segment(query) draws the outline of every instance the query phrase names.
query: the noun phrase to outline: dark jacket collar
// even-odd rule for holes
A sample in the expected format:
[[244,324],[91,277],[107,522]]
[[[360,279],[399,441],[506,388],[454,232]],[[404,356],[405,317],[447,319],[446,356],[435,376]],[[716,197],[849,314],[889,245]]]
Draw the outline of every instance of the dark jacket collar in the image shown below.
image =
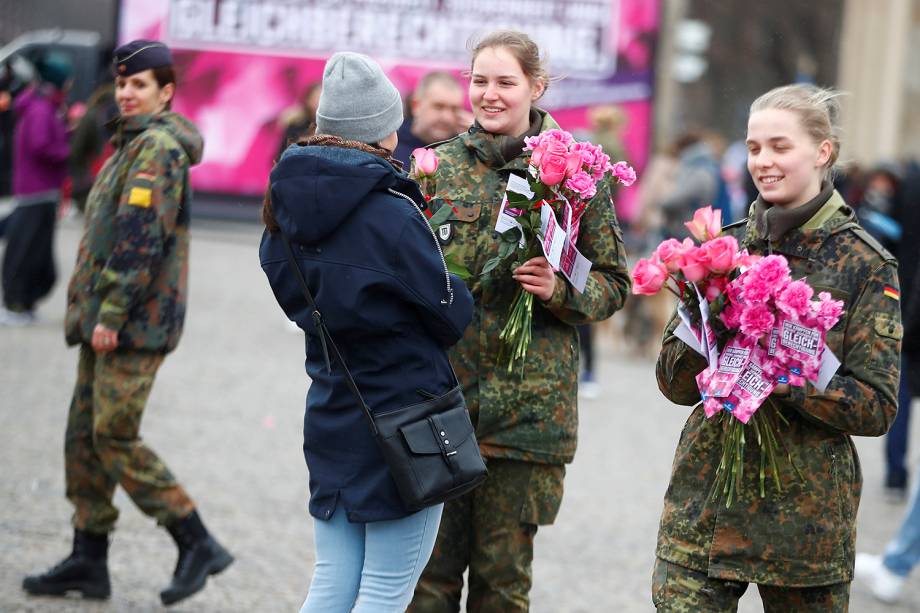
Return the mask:
[[770,242],[775,242],[782,238],[789,230],[800,227],[810,220],[824,205],[831,197],[834,190],[832,183],[826,181],[822,184],[819,194],[809,201],[800,206],[789,209],[776,206],[766,201],[759,195],[753,204],[752,211],[752,219],[757,227],[758,235],[769,238]]
[[845,202],[838,192],[832,189],[829,197],[817,209],[810,218],[795,227],[788,230],[776,241],[769,240],[758,226],[755,219],[757,212],[757,201],[752,204],[743,239],[743,246],[750,248],[753,252],[766,253],[775,253],[807,258],[814,254],[830,236],[856,223],[856,214]]

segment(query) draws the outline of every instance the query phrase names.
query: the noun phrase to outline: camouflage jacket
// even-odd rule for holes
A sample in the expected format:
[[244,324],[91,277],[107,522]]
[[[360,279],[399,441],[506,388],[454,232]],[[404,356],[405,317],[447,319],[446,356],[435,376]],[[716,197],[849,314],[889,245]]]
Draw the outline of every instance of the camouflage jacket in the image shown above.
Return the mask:
[[[845,303],[845,313],[827,335],[827,345],[843,363],[823,394],[810,385],[791,388],[789,395],[768,398],[789,422],[778,424],[777,434],[805,479],[800,479],[785,457],[778,458],[782,493],[777,492],[768,472],[764,499],[759,496],[760,449],[753,434],[748,436],[741,492],[731,507],[709,497],[721,450],[721,428],[717,420],[706,420],[701,405],[694,408],[681,433],[664,502],[656,553],[660,558],[725,579],[792,587],[816,586],[851,581],[854,561],[855,524],[862,484],[861,471],[851,435],[879,436],[885,433],[896,415],[900,341],[902,336],[898,301],[889,295],[897,291],[896,260],[856,224],[853,212],[835,191],[813,218],[770,245],[758,235],[754,222],[746,220],[725,228],[754,253],[779,253],[788,259],[793,278],[805,277],[816,292],[826,291]],[[657,364],[659,389],[674,403],[692,406],[701,400],[693,377],[705,367],[705,359],[671,334],[678,322],[671,320]]]
[[113,142],[115,152],[100,170],[87,201],[84,233],[79,246],[75,268],[69,284],[65,331],[68,344],[89,343],[96,323],[119,331],[119,347],[165,351],[175,348],[182,331],[187,295],[190,189],[189,168],[201,160],[203,141],[195,126],[182,116],[171,111],[155,115],[119,119]]
[[[578,248],[593,264],[585,290],[581,295],[559,274],[552,299],[545,303],[535,300],[533,315],[533,335],[522,376],[520,368],[508,374],[505,362],[499,363],[499,336],[518,286],[505,264],[486,277],[479,276],[485,262],[498,254],[499,241],[492,236],[510,172],[525,176],[526,156],[522,154],[505,164],[496,137],[481,130],[464,134],[437,147],[440,162],[437,172],[437,195],[430,203],[435,211],[448,200],[458,212],[438,231],[445,253],[474,274],[468,283],[474,297],[474,319],[450,354],[452,362],[462,382],[483,455],[552,464],[570,463],[575,453],[577,432],[577,405],[578,343],[575,325],[602,320],[611,316],[625,302],[630,286],[625,253],[608,186],[601,187],[582,219]],[[549,115],[543,115],[542,130],[559,127]]]

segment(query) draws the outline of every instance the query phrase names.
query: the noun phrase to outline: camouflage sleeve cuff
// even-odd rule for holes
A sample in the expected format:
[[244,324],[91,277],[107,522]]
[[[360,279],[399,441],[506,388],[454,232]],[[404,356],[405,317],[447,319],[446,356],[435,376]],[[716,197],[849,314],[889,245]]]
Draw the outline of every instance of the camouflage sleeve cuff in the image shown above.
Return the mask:
[[100,308],[98,322],[107,328],[118,331],[123,327],[127,319],[127,313],[123,310],[108,302],[104,302]]
[[553,293],[549,299],[549,300],[543,302],[544,307],[551,311],[557,310],[562,308],[565,302],[567,294],[567,283],[563,276],[559,273],[556,273],[556,282]]

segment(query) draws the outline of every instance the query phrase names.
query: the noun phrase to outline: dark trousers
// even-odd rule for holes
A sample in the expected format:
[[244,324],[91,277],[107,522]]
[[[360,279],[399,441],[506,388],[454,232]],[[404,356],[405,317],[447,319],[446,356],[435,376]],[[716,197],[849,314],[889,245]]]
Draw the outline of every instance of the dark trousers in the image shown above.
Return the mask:
[[906,487],[908,476],[908,472],[905,463],[909,449],[910,415],[911,403],[916,391],[911,389],[909,371],[910,366],[920,367],[920,365],[910,364],[907,356],[902,354],[901,375],[898,396],[898,410],[896,418],[885,438],[886,468],[885,486],[889,487],[902,488]]
[[577,327],[581,352],[584,360],[584,372],[593,374],[594,370],[594,356],[593,345],[592,324],[584,324]]
[[56,271],[53,253],[56,207],[55,201],[17,207],[7,218],[5,233],[7,244],[2,263],[2,284],[4,305],[11,310],[22,311],[32,310],[36,302],[49,294],[56,280]]

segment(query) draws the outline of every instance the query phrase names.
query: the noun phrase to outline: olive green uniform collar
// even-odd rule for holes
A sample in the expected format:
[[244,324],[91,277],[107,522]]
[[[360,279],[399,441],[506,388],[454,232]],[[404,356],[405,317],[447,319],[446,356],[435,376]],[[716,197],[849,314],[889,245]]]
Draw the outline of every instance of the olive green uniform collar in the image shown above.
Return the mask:
[[486,131],[477,123],[473,125],[469,132],[461,137],[466,147],[472,151],[477,159],[490,168],[513,170],[524,170],[526,165],[521,155],[524,145],[524,138],[536,135],[547,130],[560,128],[554,119],[544,110],[532,107],[530,113],[530,126],[524,134],[518,137],[513,137],[493,134]]

